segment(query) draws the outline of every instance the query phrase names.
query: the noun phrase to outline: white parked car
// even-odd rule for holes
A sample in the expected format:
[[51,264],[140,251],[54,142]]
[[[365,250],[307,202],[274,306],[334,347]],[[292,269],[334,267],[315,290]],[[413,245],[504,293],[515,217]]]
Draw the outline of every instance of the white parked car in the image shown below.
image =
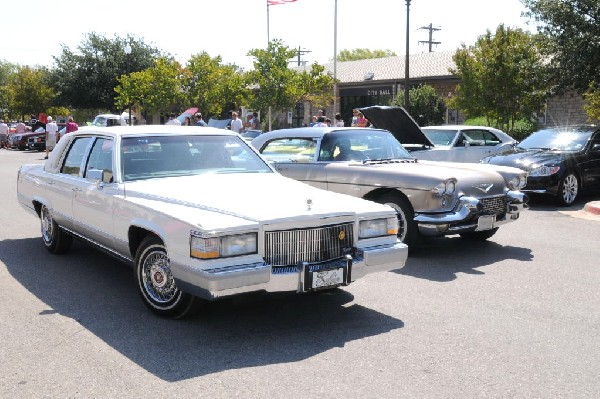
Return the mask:
[[127,120],[120,115],[112,114],[101,114],[96,116],[92,122],[92,126],[102,127],[121,126],[127,126]]
[[397,239],[398,221],[395,211],[389,206],[315,188],[280,175],[239,135],[223,129],[166,125],[127,127],[84,127],[60,140],[45,164],[23,165],[18,172],[18,200],[23,207],[40,218],[43,244],[52,253],[62,253],[68,250],[74,236],[134,266],[138,291],[147,307],[159,315],[176,318],[185,315],[195,303],[251,292],[307,292],[347,285],[366,274],[403,268],[407,255],[407,246]]
[[402,107],[384,107],[376,106],[362,109],[364,114],[374,126],[391,131],[394,135],[411,154],[418,159],[435,161],[476,163],[484,158],[510,149],[516,145],[517,141],[501,130],[483,126],[451,125],[419,127]]

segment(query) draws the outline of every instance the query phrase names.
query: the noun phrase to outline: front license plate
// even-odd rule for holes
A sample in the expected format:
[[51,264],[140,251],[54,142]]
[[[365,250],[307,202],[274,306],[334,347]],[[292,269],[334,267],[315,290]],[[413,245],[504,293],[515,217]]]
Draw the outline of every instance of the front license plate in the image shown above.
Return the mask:
[[495,223],[496,219],[495,215],[487,215],[485,216],[481,216],[478,220],[478,226],[476,230],[477,231],[489,230],[494,228]]
[[339,269],[334,269],[318,271],[312,272],[312,288],[315,289],[323,288],[340,285],[344,282],[344,268],[337,268]]

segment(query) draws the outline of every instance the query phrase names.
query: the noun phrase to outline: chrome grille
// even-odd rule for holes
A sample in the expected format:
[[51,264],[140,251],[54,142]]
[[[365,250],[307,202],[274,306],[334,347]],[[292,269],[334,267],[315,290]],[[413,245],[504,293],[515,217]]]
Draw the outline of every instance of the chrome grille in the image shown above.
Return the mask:
[[303,262],[314,263],[328,261],[339,258],[348,253],[351,252],[353,243],[353,223],[344,223],[335,225],[318,227],[317,228],[265,232],[265,261],[273,266],[278,266],[297,265]]
[[481,198],[480,200],[483,205],[484,209],[483,210],[483,214],[490,215],[506,214],[506,196],[497,196],[495,197]]

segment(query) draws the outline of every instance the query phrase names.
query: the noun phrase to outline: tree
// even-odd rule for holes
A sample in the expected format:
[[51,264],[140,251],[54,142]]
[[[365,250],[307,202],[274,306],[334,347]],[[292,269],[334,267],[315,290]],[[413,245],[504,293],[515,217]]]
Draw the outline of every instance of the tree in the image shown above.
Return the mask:
[[352,61],[365,59],[382,58],[396,56],[394,52],[390,50],[379,50],[381,49],[372,50],[364,48],[359,48],[352,50],[341,50],[337,56],[337,61],[341,62],[348,61]]
[[591,82],[589,88],[584,94],[584,98],[586,102],[584,106],[590,120],[596,121],[600,121],[600,88],[595,82]]
[[543,56],[539,53],[539,37],[519,29],[507,28],[500,24],[493,35],[488,29],[486,34],[479,37],[475,45],[470,47],[462,46],[453,57],[456,67],[452,71],[461,81],[457,88],[456,95],[450,100],[453,107],[461,109],[467,117],[486,116],[489,126],[495,126],[510,132],[516,120],[530,117],[542,108],[548,91],[547,71]]
[[[420,126],[438,125],[443,124],[446,107],[444,100],[439,96],[437,94],[432,86],[428,85],[421,85],[418,87],[410,89],[409,93],[409,97],[411,108],[411,115]],[[394,105],[402,106],[404,102],[403,98],[399,96],[391,103]]]
[[[54,57],[56,66],[52,74],[58,103],[69,107],[105,110],[115,110],[115,88],[118,83],[117,78],[129,72],[134,72],[143,70],[152,66],[155,59],[162,54],[157,50],[132,37],[122,38],[116,36],[111,40],[94,33],[89,33],[86,38],[74,52],[64,45],[62,51],[58,57]],[[131,45],[132,51],[130,55],[125,54],[124,49],[126,45]]]
[[139,72],[134,72],[129,75],[123,75],[117,79],[118,85],[114,90],[116,93],[115,104],[123,109],[127,108],[130,105],[139,105],[141,110],[149,112],[159,112],[167,110],[174,112],[181,109],[185,101],[182,91],[182,85],[183,69],[177,61],[161,57],[154,61],[154,65],[151,67]]
[[250,94],[240,68],[235,65],[223,65],[220,56],[211,58],[205,51],[191,57],[185,67],[184,90],[187,103],[198,107],[205,116],[210,115],[221,116],[232,108],[237,108],[241,105],[247,104]]
[[541,23],[537,29],[548,39],[543,49],[549,58],[554,80],[563,88],[569,88],[573,87],[581,92],[588,90],[591,82],[600,82],[600,7],[597,0],[521,0],[529,9],[526,15]]
[[296,90],[297,91],[295,103],[307,101],[317,108],[323,108],[330,104],[334,98],[333,89],[335,81],[331,75],[325,73],[325,67],[317,63],[313,63],[309,71],[299,71],[296,76],[297,81]]
[[296,72],[288,67],[288,61],[296,55],[295,51],[286,46],[280,40],[273,40],[268,45],[267,49],[254,49],[249,51],[248,55],[255,57],[254,65],[254,69],[248,72],[246,76],[249,87],[253,88],[255,93],[250,104],[252,108],[265,110],[271,107],[276,111],[286,111],[296,103],[297,95],[297,90],[294,89],[295,76]]
[[40,113],[45,113],[51,105],[54,95],[52,88],[48,84],[49,71],[44,67],[37,67],[33,68],[28,66],[23,67],[18,67],[16,72],[8,84],[8,95],[10,100],[9,109],[23,120],[28,118],[32,114],[37,115]]
[[9,118],[10,106],[9,108],[10,101],[8,87],[9,83],[17,70],[17,65],[10,63],[4,62],[0,62],[0,117],[7,119]]

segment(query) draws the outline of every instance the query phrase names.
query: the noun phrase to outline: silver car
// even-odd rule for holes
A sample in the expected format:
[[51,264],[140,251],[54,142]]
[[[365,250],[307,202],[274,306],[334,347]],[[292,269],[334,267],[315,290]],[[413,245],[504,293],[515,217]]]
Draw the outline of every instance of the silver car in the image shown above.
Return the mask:
[[519,190],[526,184],[526,174],[521,169],[488,165],[463,163],[459,164],[417,160],[387,130],[366,128],[310,127],[278,130],[260,135],[251,142],[273,165],[282,174],[316,187],[390,205],[397,210],[400,226],[398,237],[409,246],[416,244],[422,236],[439,236],[455,234],[476,239],[487,239],[493,236],[500,226],[518,219],[521,211],[527,207],[528,197]]

